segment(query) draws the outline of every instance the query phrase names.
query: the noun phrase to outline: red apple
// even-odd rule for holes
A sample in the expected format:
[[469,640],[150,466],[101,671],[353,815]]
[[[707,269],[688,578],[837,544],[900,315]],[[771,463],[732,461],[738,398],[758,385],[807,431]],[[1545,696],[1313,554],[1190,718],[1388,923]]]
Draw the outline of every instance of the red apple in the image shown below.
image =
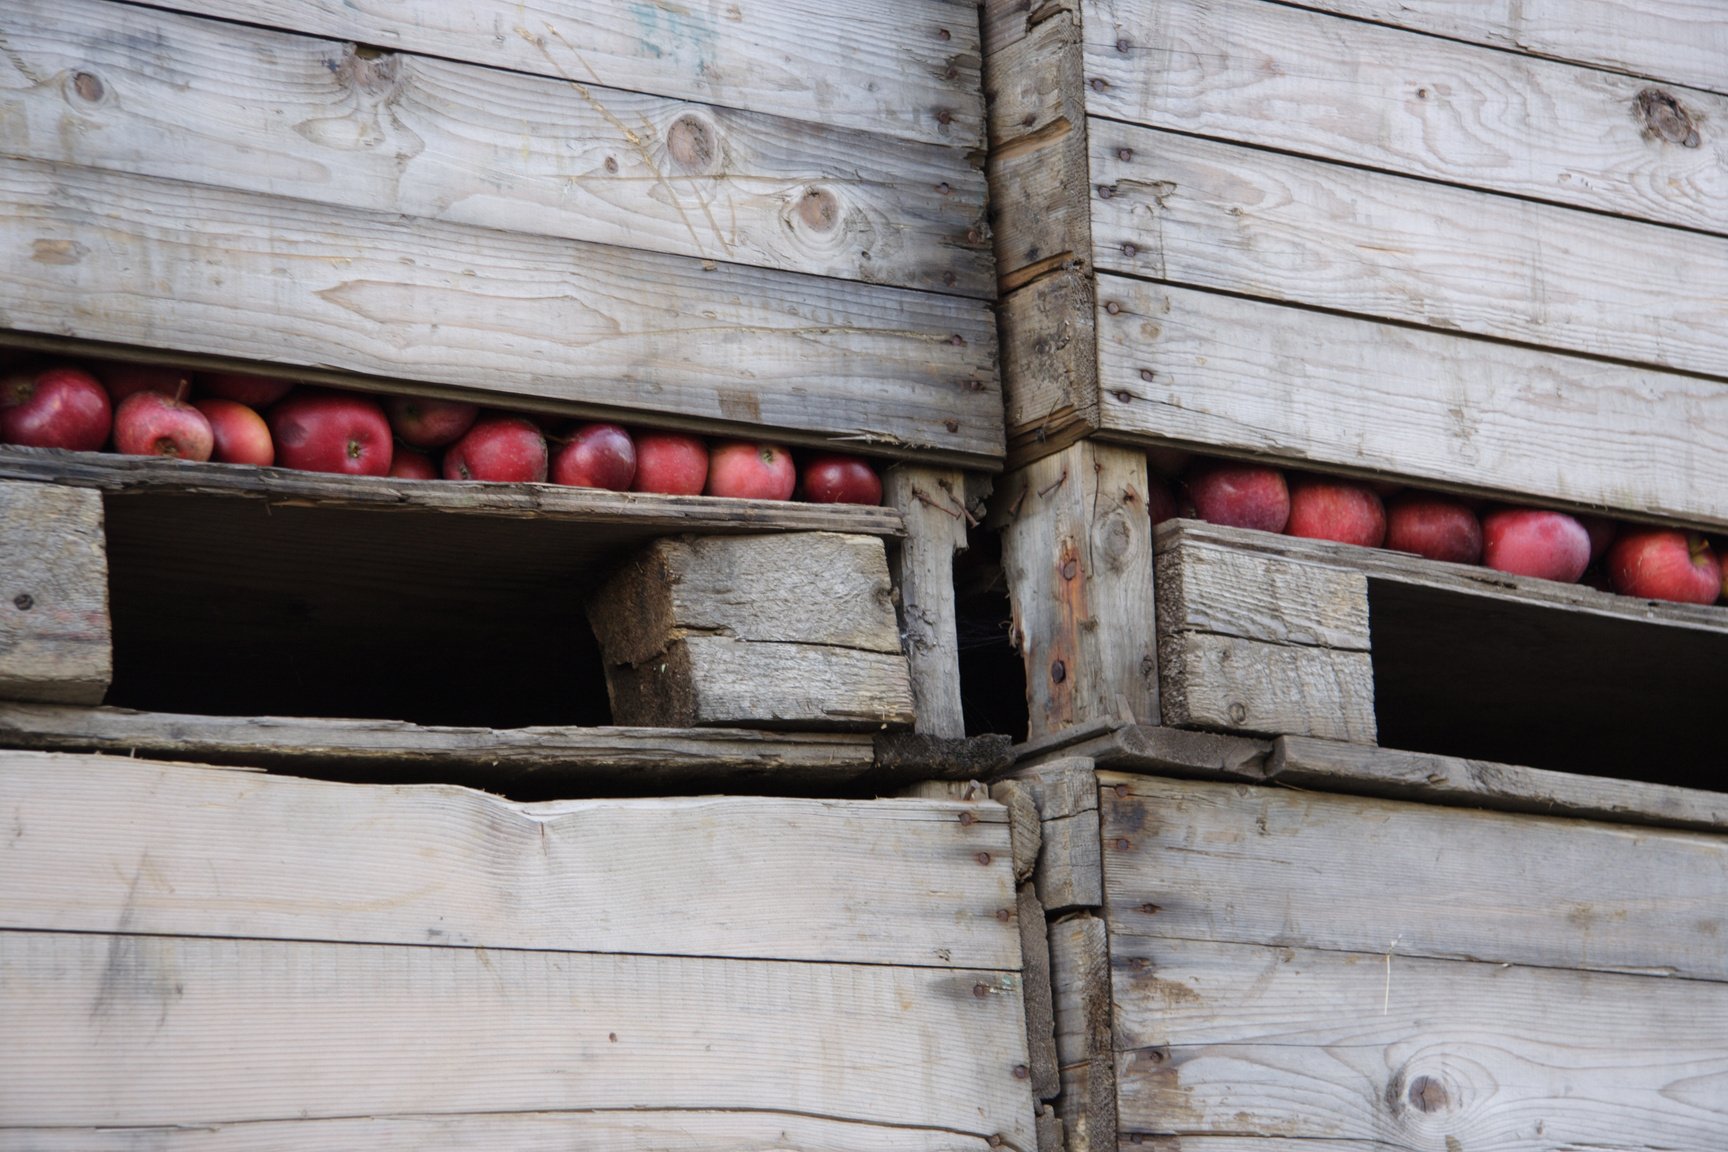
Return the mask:
[[1483,562],[1487,567],[1514,574],[1573,583],[1578,581],[1589,564],[1590,543],[1587,531],[1574,517],[1554,511],[1519,508],[1499,508],[1482,517],[1483,541]]
[[796,470],[789,452],[782,447],[750,441],[725,441],[715,445],[710,453],[708,475],[705,494],[713,496],[774,500],[789,500],[796,486]]
[[439,466],[428,454],[412,448],[398,446],[395,450],[388,475],[396,478],[420,480],[432,480],[439,479],[441,474]]
[[101,449],[108,439],[113,415],[110,399],[94,376],[79,368],[65,364],[54,364],[34,370],[28,369],[15,370],[0,380],[0,442],[30,446],[92,451]]
[[191,387],[192,375],[184,369],[166,366],[115,362],[109,362],[98,366],[97,372],[113,403],[117,404],[138,391],[155,391],[182,400],[187,399]]
[[678,495],[697,495],[702,493],[706,483],[709,465],[709,453],[703,440],[698,437],[674,433],[639,433],[634,437],[637,457],[637,469],[632,485],[632,491]]
[[394,454],[390,425],[381,405],[373,399],[355,394],[320,390],[302,390],[277,403],[268,413],[268,424],[274,438],[278,463],[286,467],[309,471],[378,476],[388,474]]
[[882,498],[882,483],[876,472],[864,459],[853,455],[830,455],[811,456],[804,464],[800,476],[802,499],[808,502],[880,505]]
[[1153,526],[1178,517],[1177,501],[1169,483],[1160,475],[1155,473],[1148,476],[1149,483],[1147,505]]
[[217,398],[205,398],[192,403],[209,421],[214,441],[214,448],[211,458],[219,462],[269,466],[274,463],[274,447],[267,424],[256,411],[238,402]]
[[588,423],[576,428],[558,448],[551,462],[550,478],[556,484],[622,491],[628,491],[636,475],[637,461],[635,445],[626,429],[611,423]]
[[114,415],[114,442],[116,450],[123,454],[164,456],[194,461],[210,460],[214,445],[213,428],[204,414],[188,402],[154,391],[135,392],[121,402]]
[[1392,498],[1387,506],[1386,547],[1435,560],[1474,565],[1480,560],[1482,551],[1482,528],[1476,515],[1465,502],[1441,495],[1407,490]]
[[1384,541],[1386,529],[1385,511],[1379,496],[1365,485],[1324,477],[1302,476],[1289,484],[1290,509],[1285,531],[1288,535],[1378,548]]
[[1222,461],[1200,463],[1184,480],[1186,496],[1182,511],[1214,524],[1282,533],[1290,513],[1289,491],[1283,473],[1271,467]]
[[283,399],[294,387],[293,382],[247,374],[214,372],[197,374],[196,380],[200,393],[230,400],[261,410]]
[[390,423],[398,438],[408,445],[418,448],[435,448],[452,444],[472,427],[480,412],[477,404],[415,396],[391,397],[386,406]]
[[541,482],[548,478],[548,448],[543,434],[534,423],[521,417],[495,413],[482,417],[457,441],[446,450],[443,461],[443,475],[445,479],[505,482]]
[[1619,536],[1608,552],[1607,569],[1612,589],[1620,594],[1650,599],[1699,604],[1713,604],[1723,589],[1723,571],[1708,541],[1701,535],[1676,529],[1633,529]]

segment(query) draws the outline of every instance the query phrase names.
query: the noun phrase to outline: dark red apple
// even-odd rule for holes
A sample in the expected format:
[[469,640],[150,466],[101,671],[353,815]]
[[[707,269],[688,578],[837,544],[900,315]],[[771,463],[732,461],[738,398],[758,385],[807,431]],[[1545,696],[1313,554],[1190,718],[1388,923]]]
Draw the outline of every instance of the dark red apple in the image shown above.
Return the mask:
[[773,500],[789,500],[796,488],[797,474],[790,453],[783,447],[751,441],[726,441],[716,444],[710,452],[709,467],[705,494],[713,496]]
[[212,397],[192,402],[210,424],[214,442],[211,458],[219,462],[269,466],[274,463],[274,447],[266,422],[255,410],[238,402]]
[[1483,540],[1483,562],[1487,567],[1514,574],[1572,583],[1577,582],[1588,566],[1590,551],[1589,534],[1576,518],[1559,512],[1524,508],[1501,508],[1489,512],[1482,518]]
[[637,434],[634,438],[637,458],[637,469],[632,485],[632,491],[675,495],[700,495],[705,488],[709,466],[709,453],[702,438],[683,434],[650,432]]
[[1223,461],[1209,461],[1196,466],[1184,479],[1186,498],[1181,511],[1214,524],[1283,533],[1290,511],[1289,491],[1283,473],[1272,467]]
[[619,425],[607,423],[588,423],[576,428],[557,449],[551,461],[550,478],[556,484],[621,491],[628,491],[638,469],[635,444],[627,431]]
[[1384,541],[1386,529],[1385,511],[1379,496],[1365,485],[1326,477],[1302,476],[1289,483],[1290,509],[1285,531],[1288,535],[1378,548]]
[[1708,541],[1701,535],[1676,529],[1632,529],[1619,536],[1609,550],[1606,565],[1612,589],[1621,594],[1640,598],[1698,604],[1713,604],[1723,589],[1723,570]]
[[117,404],[138,391],[155,391],[183,400],[187,399],[191,390],[192,374],[183,369],[168,366],[115,362],[106,362],[98,366],[96,370],[113,403]]
[[1436,560],[1464,564],[1476,564],[1481,558],[1483,540],[1480,522],[1469,506],[1462,501],[1442,495],[1407,490],[1392,498],[1387,505],[1386,547]]
[[114,443],[117,451],[124,454],[165,456],[194,461],[210,460],[214,445],[213,431],[209,420],[192,404],[158,392],[143,391],[134,393],[121,402],[114,415]]
[[477,404],[415,396],[400,396],[389,399],[386,406],[390,423],[398,438],[408,445],[418,448],[433,448],[446,446],[461,438],[475,423],[480,411]]
[[1170,484],[1163,476],[1153,473],[1148,476],[1148,491],[1147,506],[1153,526],[1178,517],[1178,508],[1176,499]]
[[388,475],[397,478],[420,480],[435,480],[441,477],[440,468],[430,455],[415,449],[402,446],[396,446]]
[[294,387],[293,382],[248,374],[212,372],[196,374],[195,382],[201,394],[234,401],[261,410],[283,399]]
[[309,471],[378,476],[387,475],[393,459],[393,442],[389,422],[379,402],[357,394],[318,390],[304,390],[287,397],[268,411],[267,420],[274,439],[278,464],[286,467]]
[[548,448],[543,434],[535,424],[523,417],[501,414],[490,414],[479,418],[466,433],[445,451],[442,468],[444,479],[504,482],[543,482],[548,476]]
[[806,502],[876,505],[881,504],[883,488],[880,478],[868,462],[858,456],[827,454],[809,457],[801,469],[799,489]]
[[0,442],[30,446],[92,451],[101,449],[107,441],[113,414],[109,397],[93,375],[70,364],[52,364],[45,367],[12,371],[0,380]]

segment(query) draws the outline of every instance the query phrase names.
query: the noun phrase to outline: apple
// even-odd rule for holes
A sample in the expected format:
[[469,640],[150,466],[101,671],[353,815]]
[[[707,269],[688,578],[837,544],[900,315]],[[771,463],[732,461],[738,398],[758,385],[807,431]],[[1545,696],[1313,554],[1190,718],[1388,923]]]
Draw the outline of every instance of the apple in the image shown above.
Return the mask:
[[880,505],[882,498],[882,482],[874,469],[862,458],[849,455],[827,454],[809,457],[801,469],[799,489],[806,502]]
[[210,424],[214,441],[214,449],[210,458],[219,462],[268,466],[274,463],[274,447],[266,422],[254,409],[234,401],[212,397],[194,401],[193,405],[202,413]]
[[1289,513],[1285,531],[1291,536],[1353,544],[1366,547],[1378,547],[1385,541],[1386,517],[1380,496],[1363,484],[1323,477],[1301,476],[1289,484]]
[[247,374],[214,372],[198,374],[195,379],[200,392],[214,397],[231,400],[260,410],[280,401],[294,388],[293,382]]
[[715,445],[709,455],[709,466],[705,494],[712,496],[775,500],[789,500],[796,488],[797,474],[790,453],[783,447],[750,441],[725,441]]
[[381,405],[371,398],[355,394],[320,390],[301,390],[272,406],[266,418],[275,443],[278,464],[301,470],[356,475],[388,475],[394,453],[390,425]]
[[42,368],[14,370],[0,379],[0,442],[29,446],[94,451],[101,449],[107,441],[114,417],[109,397],[93,375],[69,364],[51,364]]
[[1155,473],[1149,475],[1147,506],[1153,526],[1178,517],[1177,502],[1169,482],[1161,476]]
[[1579,515],[1575,517],[1585,528],[1591,542],[1590,562],[1593,564],[1605,554],[1618,535],[1620,528],[1618,523],[1605,517],[1586,515]]
[[1484,565],[1499,571],[1569,583],[1577,582],[1588,566],[1590,551],[1589,534],[1576,518],[1559,512],[1524,508],[1501,508],[1488,512],[1482,519]]
[[548,448],[543,433],[533,422],[518,416],[494,413],[482,417],[445,452],[442,468],[444,479],[504,482],[541,482],[548,478]]
[[399,439],[414,448],[433,448],[446,446],[461,438],[476,421],[480,410],[477,404],[415,396],[392,397],[386,404],[389,421]]
[[1620,594],[1649,599],[1698,604],[1712,604],[1723,591],[1723,570],[1708,541],[1700,534],[1671,529],[1632,529],[1621,535],[1608,550],[1607,569],[1612,589]]
[[607,423],[588,423],[576,428],[558,448],[552,459],[549,478],[556,484],[622,491],[628,491],[636,475],[637,461],[635,444],[627,431],[619,425]]
[[709,466],[709,453],[702,438],[683,434],[650,432],[634,436],[637,459],[637,468],[631,491],[678,495],[699,495],[705,488]]
[[1406,490],[1388,501],[1385,547],[1395,550],[1415,554],[1429,559],[1464,564],[1477,564],[1481,557],[1483,540],[1481,524],[1476,515],[1464,501],[1441,495]]
[[1290,511],[1289,490],[1282,472],[1268,466],[1219,461],[1201,463],[1189,472],[1184,482],[1186,497],[1182,511],[1214,524],[1283,533]]
[[210,422],[201,411],[188,402],[154,391],[141,391],[128,396],[115,411],[113,427],[115,449],[122,454],[163,456],[195,461],[209,461],[214,445],[214,433]]
[[438,463],[428,454],[409,447],[397,446],[394,452],[390,469],[387,475],[395,478],[421,480],[433,480],[441,478],[441,471]]
[[118,404],[134,393],[141,391],[155,391],[182,400],[186,399],[191,387],[191,374],[180,368],[166,366],[115,362],[109,362],[98,367],[97,372],[113,403]]

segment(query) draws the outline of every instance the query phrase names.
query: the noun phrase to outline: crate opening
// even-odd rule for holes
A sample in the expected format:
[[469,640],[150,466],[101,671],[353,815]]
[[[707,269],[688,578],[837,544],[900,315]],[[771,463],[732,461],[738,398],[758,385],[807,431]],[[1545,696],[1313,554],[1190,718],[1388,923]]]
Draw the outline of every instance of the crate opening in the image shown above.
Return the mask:
[[1012,609],[1006,578],[1001,565],[1000,537],[980,526],[968,530],[968,548],[955,557],[956,623],[960,683],[966,735],[1008,734],[1016,742],[1027,739],[1029,717],[1024,662],[1012,639]]

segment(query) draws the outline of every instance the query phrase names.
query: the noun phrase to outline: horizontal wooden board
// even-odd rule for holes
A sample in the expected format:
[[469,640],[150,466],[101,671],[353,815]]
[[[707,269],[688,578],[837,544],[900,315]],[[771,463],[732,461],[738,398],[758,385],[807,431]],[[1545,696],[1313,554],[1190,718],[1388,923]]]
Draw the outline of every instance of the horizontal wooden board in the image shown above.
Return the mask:
[[1728,138],[1719,126],[1728,121],[1728,98],[1711,92],[1653,85],[1647,79],[1515,55],[1256,0],[1161,4],[1145,0],[1103,0],[1089,10],[1086,42],[1087,108],[1096,115],[1717,233],[1728,229]]
[[420,56],[369,57],[347,44],[93,0],[19,0],[9,15],[7,33],[13,112],[0,123],[0,152],[31,159],[160,177],[323,203],[823,275],[982,296],[994,295],[982,173],[957,149]]
[[1165,543],[1156,560],[1157,623],[1165,632],[1201,632],[1264,642],[1365,652],[1370,646],[1367,580],[1349,567],[1302,563],[1267,554],[1241,551],[1230,542],[1210,543],[1202,536],[1160,532]]
[[1728,376],[1728,238],[1715,237],[1163,132],[1094,118],[1088,125],[1092,161],[1094,253],[1099,269],[1699,373]]
[[929,142],[975,147],[983,141],[978,17],[969,0],[893,0],[861,7],[836,0],[783,0],[772,5],[641,5],[620,0],[168,0],[159,7],[420,54],[475,62],[521,72],[777,114]]
[[1127,1132],[1232,1134],[1250,1131],[1322,1141],[1386,1141],[1399,1148],[1442,1150],[1448,1137],[1459,1147],[1506,1152],[1594,1147],[1712,1152],[1728,1119],[1728,987],[1717,983],[1409,958],[1390,950],[1379,955],[1117,936],[1112,952],[1121,1126]]
[[11,817],[8,864],[0,878],[0,928],[211,936],[834,961],[1017,970],[1015,894],[1004,811],[999,806],[917,801],[834,801],[757,798],[559,801],[524,806],[460,788],[358,786],[106,757],[0,751],[0,802]]
[[184,1125],[435,1113],[727,1109],[774,1112],[992,1136],[1023,1149],[1033,1142],[1031,1091],[1012,1071],[1024,1061],[1024,1025],[1016,975],[839,964],[119,935],[2,932],[0,936],[0,1010],[12,1039],[0,1049],[0,1111],[11,1125]]
[[1511,495],[1698,525],[1728,526],[1728,388],[1717,382],[1420,329],[1356,319],[1105,275],[1099,282],[1100,426],[1115,436],[1182,443],[1384,473],[1485,494]]
[[1474,960],[1548,967],[1648,973],[1721,981],[1728,974],[1723,893],[1728,890],[1728,840],[1707,835],[1222,784],[1170,781],[1102,773],[1100,800],[1106,904],[1114,933],[1130,935]]
[[0,481],[0,698],[90,705],[101,702],[112,677],[112,639],[101,499],[94,494],[50,485]]
[[417,221],[89,169],[8,160],[0,166],[0,261],[15,271],[0,287],[0,327],[213,356],[333,369],[392,380],[424,380],[481,398],[506,394],[561,402],[565,408],[719,431],[774,427],[777,436],[905,450],[981,463],[1002,455],[1001,405],[994,381],[995,341],[992,318],[981,302],[423,220]]
[[1168,725],[1260,734],[1299,734],[1373,745],[1377,736],[1373,661],[1366,651],[1307,647],[1203,632],[1165,631],[1160,621],[1158,664],[1163,722]]

